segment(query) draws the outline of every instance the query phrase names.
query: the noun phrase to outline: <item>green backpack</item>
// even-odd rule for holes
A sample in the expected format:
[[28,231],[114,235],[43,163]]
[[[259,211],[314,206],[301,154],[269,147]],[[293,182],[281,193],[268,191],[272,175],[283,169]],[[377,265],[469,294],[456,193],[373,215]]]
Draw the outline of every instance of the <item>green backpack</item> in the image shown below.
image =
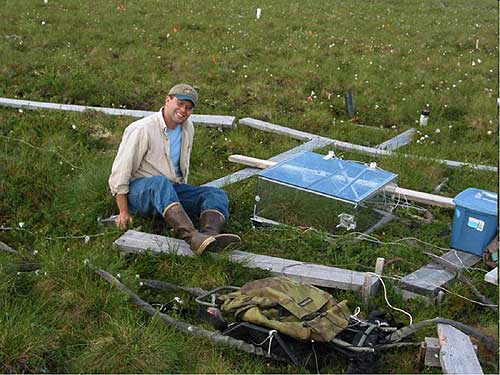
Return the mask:
[[223,303],[221,307],[222,311],[234,315],[237,320],[249,322],[272,329],[297,339],[307,341],[312,340],[326,342],[330,341],[347,327],[350,313],[345,300],[339,303],[329,294],[315,287],[292,280],[286,277],[272,277],[246,283],[242,288],[235,292],[219,296]]

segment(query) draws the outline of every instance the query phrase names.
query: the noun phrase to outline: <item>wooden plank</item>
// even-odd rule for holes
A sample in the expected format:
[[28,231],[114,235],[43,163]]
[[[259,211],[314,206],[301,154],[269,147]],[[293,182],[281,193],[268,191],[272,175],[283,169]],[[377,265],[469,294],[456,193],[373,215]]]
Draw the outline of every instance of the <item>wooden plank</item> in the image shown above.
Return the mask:
[[133,110],[114,108],[99,107],[76,105],[54,103],[23,100],[4,98],[0,98],[0,105],[9,107],[29,109],[31,110],[36,109],[47,109],[69,111],[83,112],[88,110],[102,112],[111,115],[123,115],[141,118],[155,113],[151,111]]
[[9,246],[3,242],[0,241],[0,250],[7,252],[11,254],[17,254],[17,251]]
[[450,178],[446,177],[441,180],[441,181],[436,187],[433,191],[435,193],[440,193],[443,187],[445,186],[449,179]]
[[236,154],[234,155],[230,155],[228,158],[229,161],[261,169],[265,169],[275,165],[278,163],[273,161],[255,158],[242,155],[238,155]]
[[442,369],[445,374],[483,374],[483,372],[474,350],[470,337],[459,330],[449,325],[439,323],[437,327],[440,345],[440,353],[439,357]]
[[[384,191],[394,196],[401,196],[401,198],[426,204],[448,208],[454,208],[455,206],[454,200],[450,198],[428,193],[401,188],[394,185],[385,185]],[[229,155],[229,161],[263,169],[270,167],[276,164],[272,159],[266,160],[240,155]]]
[[310,140],[318,136],[310,133],[300,131],[286,127],[262,121],[247,117],[239,120],[239,125],[248,126],[260,130],[262,130],[278,134],[286,135],[299,140]]
[[375,270],[374,272],[378,275],[382,275],[382,274],[384,267],[385,263],[385,259],[382,257],[378,257],[376,260]]
[[194,125],[209,127],[223,128],[230,128],[228,129],[236,128],[236,118],[233,116],[213,115],[191,114],[190,118]]
[[387,185],[384,189],[386,192],[394,196],[401,196],[401,198],[429,205],[437,206],[447,208],[455,208],[455,204],[453,198],[446,197],[434,194],[427,193],[403,188],[392,185]]
[[[445,286],[455,278],[456,274],[447,267],[435,262],[431,263],[402,278],[399,284],[399,288],[412,293],[408,294],[403,293],[403,297],[406,298],[421,295],[435,299],[441,287]],[[479,262],[481,258],[475,255],[455,250],[448,252],[441,257],[445,262],[459,269],[465,267],[469,267]]]
[[[245,266],[251,268],[259,268],[269,270],[274,274],[284,275],[306,283],[326,287],[346,290],[361,291],[366,273],[347,270],[339,268],[315,264],[306,263],[285,259],[261,255],[240,251],[233,251],[230,259],[234,262],[240,262]],[[194,256],[188,245],[185,241],[168,237],[130,230],[129,230],[114,242],[115,246],[122,252],[129,253],[136,253],[140,254],[150,251],[154,254],[167,253],[188,256]],[[379,284],[379,280],[374,280],[369,287],[372,294],[376,293]]]
[[406,154],[396,154],[390,150],[386,150],[353,144],[351,143],[335,140],[333,144],[335,147],[345,151],[355,151],[366,154],[376,157],[398,155],[407,158],[421,159],[421,160],[437,162],[437,163],[444,164],[452,168],[469,167],[476,170],[482,170],[487,171],[498,172],[498,168],[496,167],[470,163],[440,159],[437,159],[414,155]]
[[261,171],[256,168],[245,168],[245,169],[235,172],[231,174],[209,182],[202,185],[203,186],[207,186],[218,187],[220,188],[227,185],[241,181],[253,176]]
[[121,252],[130,253],[143,253],[150,251],[155,254],[164,253],[171,254],[175,254],[187,256],[195,256],[186,242],[182,240],[158,235],[151,234],[133,230],[129,230],[126,232],[113,243]]
[[[63,104],[46,102],[42,102],[23,100],[4,98],[0,98],[0,105],[17,108],[34,109],[46,109],[81,112],[88,111],[95,111],[104,113],[110,115],[130,116],[131,117],[142,118],[157,112],[155,111],[150,111],[136,110],[113,108]],[[232,128],[236,126],[235,116],[206,115],[194,114],[190,117],[194,125],[211,127]]]
[[485,281],[495,285],[498,285],[498,267],[495,267],[497,268],[491,270],[485,275],[484,279]]
[[442,367],[439,359],[440,347],[439,339],[434,337],[425,337],[425,357],[424,362],[425,366],[434,367]]
[[115,214],[103,219],[99,217],[97,220],[98,225],[100,225],[108,227],[116,227],[116,219],[117,219],[119,215],[118,214]]
[[[303,282],[324,287],[361,292],[365,279],[366,273],[317,264],[305,263],[298,261],[250,253],[242,251],[233,251],[231,257],[232,261],[242,263],[245,267],[254,268],[258,268],[271,271],[274,275],[284,275]],[[377,278],[373,278],[370,286],[372,293],[375,293],[380,282]]]
[[416,130],[414,128],[410,128],[404,132],[380,144],[376,146],[376,148],[386,150],[394,150],[403,146],[407,145],[411,142],[413,135],[414,134]]
[[[309,140],[319,136],[313,134],[258,120],[251,118],[244,118],[239,121],[239,124],[252,127],[261,130],[289,136],[301,140]],[[376,148],[358,145],[333,139],[329,139],[334,146],[335,147],[347,151],[354,151],[378,157],[383,156],[390,156],[394,155],[390,147],[386,147],[389,149]],[[498,172],[498,168],[496,167],[470,163],[439,159],[429,158],[415,155],[405,154],[397,154],[407,158],[414,158],[432,161],[447,165],[449,167],[456,168],[465,167],[469,167],[473,169]],[[410,130],[404,133],[400,134],[401,137],[393,142],[388,143],[395,146],[400,142],[403,143],[408,140],[410,131]],[[378,146],[383,146],[385,142],[380,145]]]
[[[425,357],[424,362],[425,366],[441,368],[440,355],[441,348],[439,339],[435,337],[425,337]],[[477,353],[477,345],[473,345],[474,352]]]
[[280,162],[287,159],[301,151],[312,151],[318,148],[321,148],[332,144],[332,140],[328,138],[321,137],[317,137],[307,142],[295,147],[287,151],[272,157],[268,160],[276,162]]

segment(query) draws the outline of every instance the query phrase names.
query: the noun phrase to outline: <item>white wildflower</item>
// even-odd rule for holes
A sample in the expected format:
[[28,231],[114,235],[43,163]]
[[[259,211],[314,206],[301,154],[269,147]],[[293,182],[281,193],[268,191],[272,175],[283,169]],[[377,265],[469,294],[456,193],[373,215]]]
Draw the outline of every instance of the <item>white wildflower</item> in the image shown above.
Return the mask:
[[435,131],[436,133],[440,133],[441,131],[438,127]]

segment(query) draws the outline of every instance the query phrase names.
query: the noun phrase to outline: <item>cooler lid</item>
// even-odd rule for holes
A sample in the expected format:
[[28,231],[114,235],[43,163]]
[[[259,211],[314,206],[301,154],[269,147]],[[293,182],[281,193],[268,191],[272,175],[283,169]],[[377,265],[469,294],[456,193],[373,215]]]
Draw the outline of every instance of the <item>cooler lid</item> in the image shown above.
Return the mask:
[[498,197],[497,193],[492,192],[475,188],[468,188],[457,195],[454,199],[455,204],[462,207],[476,211],[488,214],[498,216]]
[[307,151],[303,151],[261,172],[260,176],[277,182],[282,183],[306,190],[357,204],[369,197],[397,178],[397,174],[374,168],[355,162],[333,158],[326,161],[322,155]]

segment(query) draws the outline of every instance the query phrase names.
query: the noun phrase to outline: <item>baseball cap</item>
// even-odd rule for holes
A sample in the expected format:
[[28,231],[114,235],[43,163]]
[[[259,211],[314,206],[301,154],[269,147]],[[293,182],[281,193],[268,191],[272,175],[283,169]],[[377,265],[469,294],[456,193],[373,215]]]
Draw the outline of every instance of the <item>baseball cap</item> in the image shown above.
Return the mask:
[[198,94],[195,89],[191,86],[186,84],[179,84],[172,87],[169,92],[168,95],[172,95],[176,97],[177,99],[182,100],[188,100],[192,102],[193,103],[193,107],[196,107],[198,102]]

